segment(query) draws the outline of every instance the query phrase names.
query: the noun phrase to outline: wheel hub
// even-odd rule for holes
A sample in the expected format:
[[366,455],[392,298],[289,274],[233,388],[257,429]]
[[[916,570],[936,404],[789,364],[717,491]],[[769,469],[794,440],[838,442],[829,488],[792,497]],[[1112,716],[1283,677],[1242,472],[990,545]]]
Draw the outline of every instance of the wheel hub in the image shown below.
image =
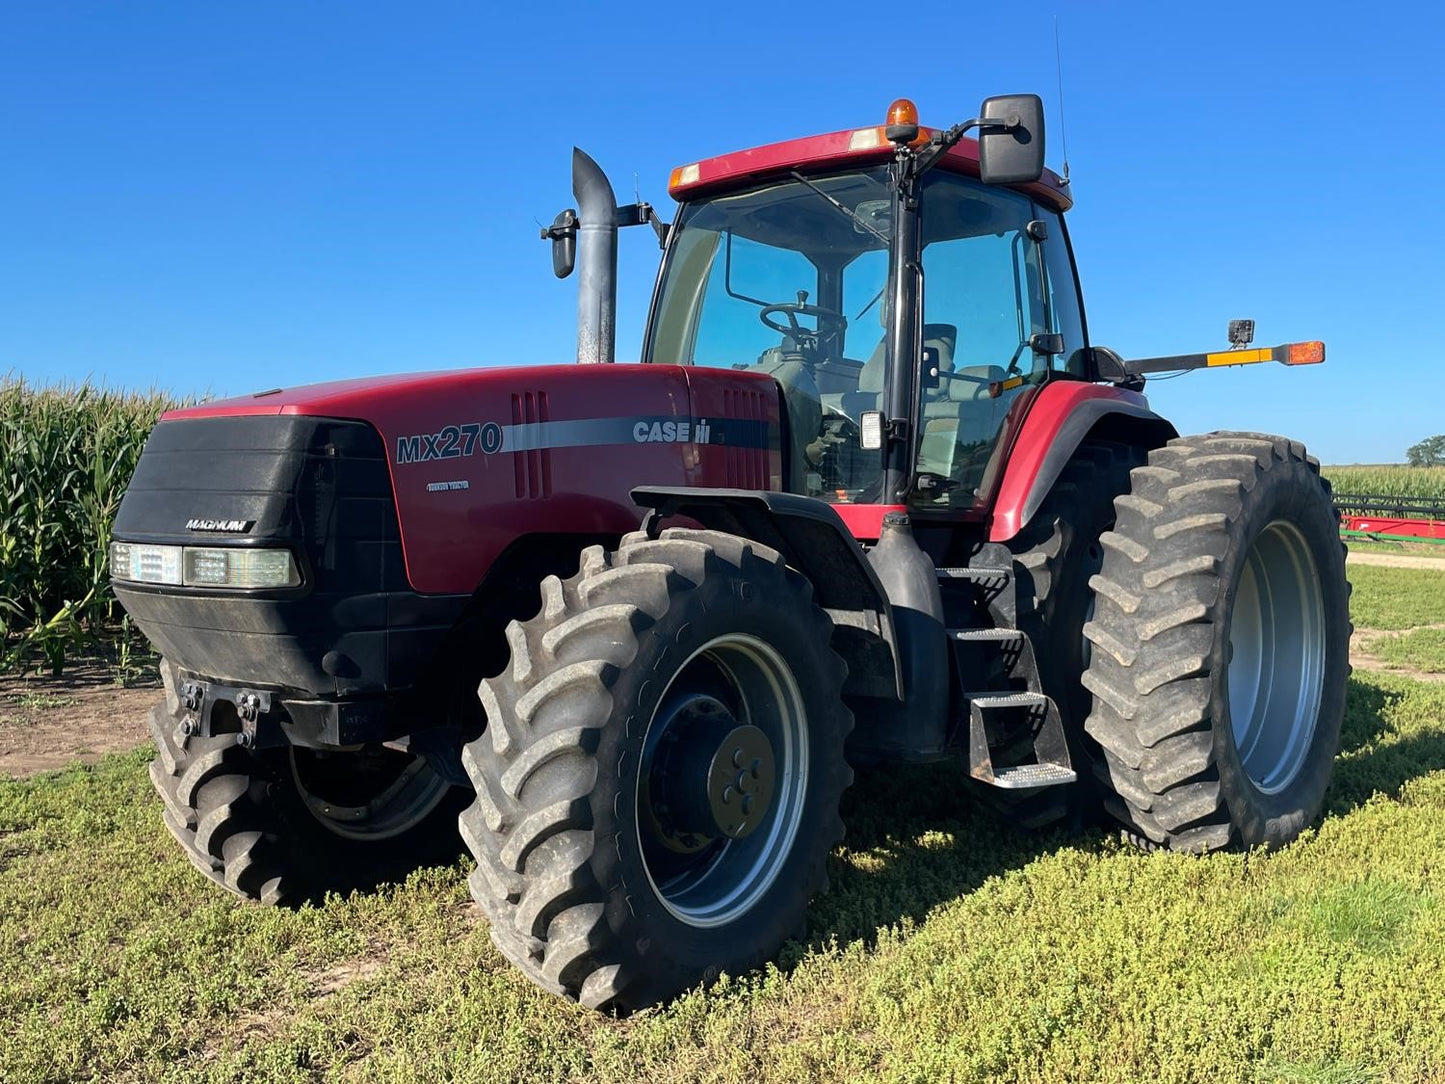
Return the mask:
[[667,721],[653,766],[650,793],[657,820],[673,834],[684,837],[744,839],[762,824],[773,801],[777,769],[771,741],[759,727],[739,723],[723,703],[710,695],[697,695],[678,706]]

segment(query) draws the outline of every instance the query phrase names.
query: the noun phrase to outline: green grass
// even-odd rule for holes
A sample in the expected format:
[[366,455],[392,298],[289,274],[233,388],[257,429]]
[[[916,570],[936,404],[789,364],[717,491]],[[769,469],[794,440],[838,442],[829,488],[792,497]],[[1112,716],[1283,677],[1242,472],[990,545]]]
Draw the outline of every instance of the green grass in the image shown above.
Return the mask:
[[1279,853],[1193,857],[1133,852],[1102,834],[1012,833],[972,810],[949,764],[863,778],[847,800],[849,843],[831,859],[832,892],[811,909],[808,938],[764,974],[735,977],[623,1022],[584,1012],[534,989],[499,958],[466,899],[465,863],[417,872],[405,885],[293,912],[235,904],[193,871],[163,829],[140,753],[26,781],[0,782],[0,1074],[5,1081],[302,1080],[901,1080],[1413,1081],[1445,1072],[1445,689],[1374,674],[1352,680],[1342,752],[1322,825]]
[[1371,652],[1390,663],[1427,673],[1445,673],[1445,628],[1420,628],[1377,641],[1371,646]]
[[1402,569],[1356,564],[1348,567],[1348,576],[1353,586],[1351,601],[1351,617],[1357,627],[1386,630],[1406,629],[1445,621],[1445,571]]

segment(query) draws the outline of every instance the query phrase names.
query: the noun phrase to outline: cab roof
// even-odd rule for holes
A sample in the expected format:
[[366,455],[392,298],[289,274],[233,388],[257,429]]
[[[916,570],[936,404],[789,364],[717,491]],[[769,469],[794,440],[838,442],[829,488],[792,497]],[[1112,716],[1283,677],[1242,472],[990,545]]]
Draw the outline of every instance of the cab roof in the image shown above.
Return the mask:
[[[784,141],[713,157],[672,170],[668,192],[679,202],[739,188],[794,169],[811,173],[884,163],[893,158],[894,148],[886,137],[884,125],[841,131]],[[1048,168],[1038,182],[1013,186],[1057,211],[1068,211],[1073,202],[1064,181]],[[978,142],[965,136],[944,154],[936,167],[973,177],[979,177]],[[919,128],[919,142],[932,137],[938,129]]]

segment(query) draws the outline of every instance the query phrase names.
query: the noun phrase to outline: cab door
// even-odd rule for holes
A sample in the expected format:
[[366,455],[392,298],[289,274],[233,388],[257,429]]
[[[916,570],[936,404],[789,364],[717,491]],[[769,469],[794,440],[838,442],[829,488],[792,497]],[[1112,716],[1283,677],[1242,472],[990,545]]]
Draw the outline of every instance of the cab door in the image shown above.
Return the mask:
[[[1008,429],[1025,411],[1034,390],[1061,369],[1083,344],[1076,285],[1061,221],[1020,193],[981,184],[969,178],[940,173],[929,177],[921,204],[922,338],[924,357],[919,388],[915,484],[910,502],[921,510],[975,510],[987,505],[993,476]],[[1055,354],[1053,335],[1064,334],[1064,350]]]

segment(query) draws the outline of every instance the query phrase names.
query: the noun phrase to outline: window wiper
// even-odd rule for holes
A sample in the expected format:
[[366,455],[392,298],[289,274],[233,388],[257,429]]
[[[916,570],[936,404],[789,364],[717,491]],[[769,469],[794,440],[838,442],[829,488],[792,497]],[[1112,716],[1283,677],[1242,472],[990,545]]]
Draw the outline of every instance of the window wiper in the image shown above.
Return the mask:
[[876,238],[886,246],[889,242],[887,237],[862,218],[820,187],[795,170],[790,175],[796,180],[812,190],[840,212],[849,218],[859,227]]

